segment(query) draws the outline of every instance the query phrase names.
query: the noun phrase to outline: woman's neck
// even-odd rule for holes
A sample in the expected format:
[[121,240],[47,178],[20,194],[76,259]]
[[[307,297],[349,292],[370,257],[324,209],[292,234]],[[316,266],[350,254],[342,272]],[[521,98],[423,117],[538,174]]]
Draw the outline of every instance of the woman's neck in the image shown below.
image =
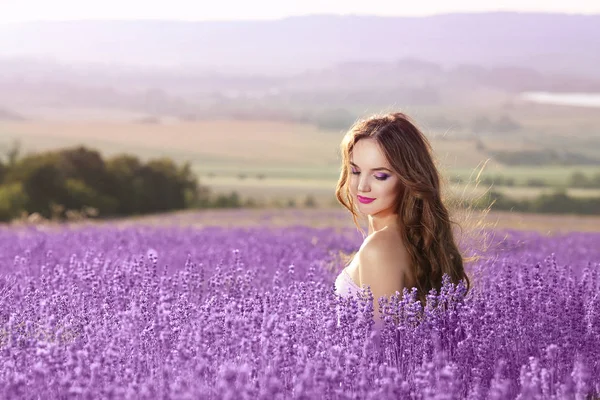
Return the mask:
[[399,225],[398,214],[389,214],[384,216],[376,215],[368,215],[368,234],[369,236],[374,233],[388,227],[393,228],[397,228]]

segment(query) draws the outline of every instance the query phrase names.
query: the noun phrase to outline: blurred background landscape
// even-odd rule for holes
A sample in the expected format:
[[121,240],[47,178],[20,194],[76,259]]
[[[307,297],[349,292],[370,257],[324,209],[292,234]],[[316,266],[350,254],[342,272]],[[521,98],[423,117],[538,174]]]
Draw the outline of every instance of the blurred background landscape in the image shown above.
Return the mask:
[[0,22],[0,219],[4,221],[31,216],[62,219],[80,215],[96,218],[148,214],[186,208],[339,208],[333,194],[340,169],[339,144],[346,130],[357,120],[375,113],[403,111],[413,118],[430,140],[451,194],[483,208],[492,203],[492,210],[545,214],[600,215],[600,15],[503,11],[422,16],[310,15],[264,20],[218,20],[202,21],[102,19],[92,20]]

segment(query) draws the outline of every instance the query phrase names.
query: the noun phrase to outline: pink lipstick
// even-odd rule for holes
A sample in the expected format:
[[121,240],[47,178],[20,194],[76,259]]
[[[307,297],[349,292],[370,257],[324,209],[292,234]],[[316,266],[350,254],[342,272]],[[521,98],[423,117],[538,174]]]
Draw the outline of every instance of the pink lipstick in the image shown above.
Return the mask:
[[363,196],[357,195],[358,201],[364,204],[366,204],[370,203],[375,200],[375,198],[361,197]]

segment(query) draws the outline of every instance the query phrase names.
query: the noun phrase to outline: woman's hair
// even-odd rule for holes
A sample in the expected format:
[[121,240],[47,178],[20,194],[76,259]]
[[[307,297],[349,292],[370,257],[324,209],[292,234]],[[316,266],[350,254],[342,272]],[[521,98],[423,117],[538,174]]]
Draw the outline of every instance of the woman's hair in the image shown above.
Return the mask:
[[413,270],[417,283],[418,298],[424,306],[427,294],[433,288],[441,290],[443,273],[448,274],[455,285],[462,279],[466,279],[467,292],[470,288],[470,281],[464,270],[463,258],[455,241],[448,210],[442,201],[440,186],[440,177],[432,156],[431,145],[425,136],[409,119],[405,114],[397,112],[379,116],[375,116],[356,122],[346,134],[341,143],[342,164],[340,177],[336,189],[336,197],[341,204],[351,212],[356,226],[365,235],[357,220],[357,211],[348,184],[350,158],[355,144],[361,139],[370,138],[377,142],[394,171],[399,175],[400,189],[394,205],[402,229],[400,233],[409,253]]

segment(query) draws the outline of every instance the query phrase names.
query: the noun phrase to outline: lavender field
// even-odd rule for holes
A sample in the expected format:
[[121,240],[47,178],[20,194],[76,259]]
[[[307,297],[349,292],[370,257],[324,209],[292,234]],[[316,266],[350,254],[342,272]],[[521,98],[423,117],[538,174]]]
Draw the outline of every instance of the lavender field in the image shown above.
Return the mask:
[[464,249],[467,253],[480,255],[480,260],[466,265],[473,287],[465,296],[464,285],[445,285],[440,294],[432,292],[424,309],[409,290],[385,306],[386,324],[380,329],[374,327],[368,297],[345,299],[334,294],[334,279],[343,266],[341,256],[357,250],[363,238],[352,228],[278,226],[265,219],[260,226],[226,227],[161,226],[138,223],[127,226],[112,224],[49,229],[42,227],[0,227],[0,397],[6,399],[90,399],[113,398],[148,399],[462,399],[588,399],[600,396],[600,233],[572,233],[548,236],[533,232],[496,230],[485,250]]

